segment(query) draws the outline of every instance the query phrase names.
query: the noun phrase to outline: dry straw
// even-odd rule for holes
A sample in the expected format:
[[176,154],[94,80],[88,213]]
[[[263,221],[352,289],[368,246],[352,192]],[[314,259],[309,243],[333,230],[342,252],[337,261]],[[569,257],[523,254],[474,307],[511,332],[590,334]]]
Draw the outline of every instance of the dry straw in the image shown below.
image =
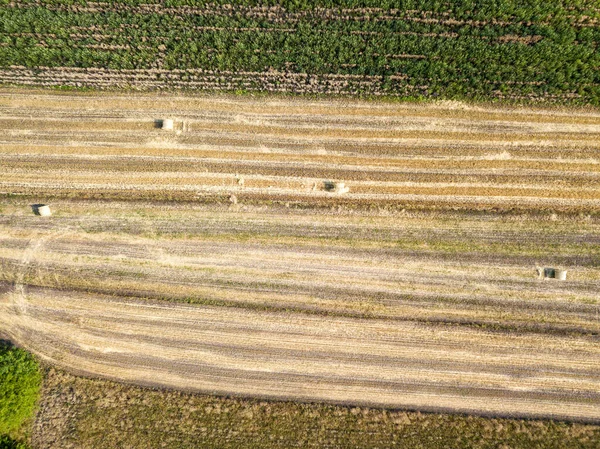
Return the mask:
[[156,129],[157,128],[164,130],[173,130],[174,128],[174,123],[173,119],[158,119],[154,121],[154,125]]
[[52,214],[49,206],[44,204],[32,204],[31,207],[34,214],[40,216],[44,217],[51,216]]

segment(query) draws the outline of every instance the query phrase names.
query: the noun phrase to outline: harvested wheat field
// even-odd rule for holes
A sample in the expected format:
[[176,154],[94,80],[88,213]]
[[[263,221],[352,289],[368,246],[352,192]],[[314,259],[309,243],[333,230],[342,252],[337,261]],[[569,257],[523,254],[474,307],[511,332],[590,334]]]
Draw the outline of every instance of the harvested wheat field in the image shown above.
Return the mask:
[[[141,384],[225,395],[317,401],[396,408],[600,422],[600,112],[591,110],[500,108],[453,103],[417,104],[257,97],[62,93],[5,89],[0,92],[0,282],[0,329],[10,338],[56,366],[72,372]],[[538,278],[536,266],[569,270],[566,281]],[[50,204],[52,217],[34,216],[31,204]],[[173,119],[173,130],[158,129],[160,119]],[[349,192],[336,192],[335,183],[344,183]]]

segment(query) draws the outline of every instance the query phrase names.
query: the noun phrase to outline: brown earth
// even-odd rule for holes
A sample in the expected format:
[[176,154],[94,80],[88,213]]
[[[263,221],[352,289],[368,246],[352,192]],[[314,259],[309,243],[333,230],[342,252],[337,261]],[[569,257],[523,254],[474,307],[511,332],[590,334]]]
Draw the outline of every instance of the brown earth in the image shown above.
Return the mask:
[[288,401],[270,401],[185,393],[172,390],[157,390],[100,379],[87,379],[52,368],[45,370],[42,398],[34,428],[32,445],[37,449],[96,449],[100,447],[104,449],[175,447],[179,449],[194,449],[200,447],[219,449],[257,448],[266,449],[312,448],[327,449],[427,448],[482,449],[496,448],[529,449],[533,448],[556,449],[573,448],[596,449],[600,434],[600,425],[521,419],[491,418],[466,415],[427,413],[314,403],[303,403]]
[[[452,103],[429,105],[259,98],[53,93],[4,89],[0,94],[0,283],[0,328],[14,340],[55,365],[77,372],[140,384],[222,394],[512,416],[600,421],[599,219],[600,113],[590,110],[554,110],[478,107]],[[567,282],[537,279],[536,265],[569,269]],[[53,217],[34,217],[28,205],[50,202]],[[325,190],[325,182],[343,181],[351,190],[343,195]],[[154,119],[176,118],[175,131],[154,129]]]

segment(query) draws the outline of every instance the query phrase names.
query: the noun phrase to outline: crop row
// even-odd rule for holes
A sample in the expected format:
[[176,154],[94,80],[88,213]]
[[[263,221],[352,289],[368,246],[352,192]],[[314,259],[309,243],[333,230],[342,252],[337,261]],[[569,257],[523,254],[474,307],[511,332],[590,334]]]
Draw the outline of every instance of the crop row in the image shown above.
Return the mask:
[[[166,88],[219,90],[232,91],[236,90],[282,92],[293,92],[305,94],[361,94],[393,96],[428,95],[430,87],[426,84],[418,85],[409,83],[403,75],[390,75],[384,85],[379,77],[336,74],[314,74],[272,71],[268,72],[247,72],[188,70],[170,70],[158,69],[136,70],[84,69],[42,67],[34,69],[13,66],[5,69],[0,69],[0,82],[27,85],[88,87],[97,88]],[[493,95],[497,98],[523,98],[540,101],[577,99],[581,96],[576,93],[544,94],[527,93],[521,96],[519,92],[523,85],[515,82],[515,86],[503,93],[498,91]]]
[[0,70],[0,82],[10,83],[16,80],[22,85],[67,86],[102,88],[117,87],[142,88],[159,88],[163,87],[187,89],[236,90],[282,92],[292,92],[311,94],[319,93],[326,94],[351,94],[368,93],[372,95],[409,95],[414,92],[426,93],[427,86],[416,86],[402,83],[400,77],[393,78],[389,81],[395,83],[394,89],[387,92],[382,89],[379,82],[368,77],[347,75],[313,75],[298,73],[289,73],[267,72],[262,73],[244,72],[205,73],[196,71],[168,70],[133,70],[125,71],[96,69],[92,71],[74,70],[67,68],[47,68],[33,70],[22,67]]
[[[288,21],[294,21],[309,17],[318,18],[322,20],[385,20],[391,18],[415,18],[451,21],[463,24],[482,25],[493,23],[504,25],[519,23],[548,23],[559,20],[566,20],[579,26],[592,26],[598,23],[600,9],[593,6],[565,7],[560,4],[544,8],[540,8],[544,3],[537,1],[538,5],[528,5],[510,13],[503,13],[502,9],[486,8],[471,8],[463,1],[443,11],[436,8],[439,4],[423,1],[414,2],[413,9],[409,7],[399,7],[401,2],[395,2],[392,7],[363,7],[366,5],[350,5],[346,2],[340,2],[319,6],[319,2],[312,2],[309,8],[294,8],[298,2],[282,2],[269,6],[262,2],[212,2],[195,1],[189,2],[159,2],[155,3],[143,1],[95,2],[62,2],[38,0],[4,1],[10,7],[43,7],[54,10],[82,12],[114,11],[138,13],[158,12],[162,14],[229,15],[233,14],[251,17],[276,17]],[[503,5],[506,11],[507,2]]]
[[[95,87],[159,88],[163,87],[189,89],[236,90],[284,92],[292,92],[308,94],[320,93],[327,94],[361,94],[395,96],[409,95],[417,93],[426,97],[429,93],[429,84],[412,84],[408,82],[408,77],[401,74],[391,75],[384,80],[376,76],[340,74],[315,74],[271,71],[263,72],[253,72],[215,71],[198,69],[170,70],[157,68],[149,69],[116,70],[106,69],[81,69],[65,67],[39,67],[31,70],[23,66],[11,66],[0,71],[0,82],[11,83],[15,80],[24,85]],[[510,89],[494,92],[494,98],[525,98],[538,101],[576,99],[582,98],[580,94],[573,92],[565,92],[558,94],[537,94],[532,92],[520,95],[521,88],[525,86],[541,86],[541,82],[516,82],[506,82]]]

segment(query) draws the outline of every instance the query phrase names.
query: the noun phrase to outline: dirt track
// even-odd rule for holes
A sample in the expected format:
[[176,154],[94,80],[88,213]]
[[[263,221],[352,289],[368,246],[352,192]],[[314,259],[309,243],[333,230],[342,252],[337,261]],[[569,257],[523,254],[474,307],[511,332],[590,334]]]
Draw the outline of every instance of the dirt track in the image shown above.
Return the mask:
[[[42,357],[79,372],[135,382],[211,392],[521,416],[535,416],[600,421],[599,290],[600,114],[592,112],[473,108],[452,104],[436,106],[198,97],[192,98],[65,95],[3,91],[0,95],[1,165],[0,192],[0,329]],[[535,265],[569,268],[568,282],[536,279]],[[50,201],[55,213],[51,218],[33,217],[27,205]],[[175,133],[153,129],[154,118],[178,118]],[[341,196],[324,190],[323,182],[345,181],[351,191]]]

